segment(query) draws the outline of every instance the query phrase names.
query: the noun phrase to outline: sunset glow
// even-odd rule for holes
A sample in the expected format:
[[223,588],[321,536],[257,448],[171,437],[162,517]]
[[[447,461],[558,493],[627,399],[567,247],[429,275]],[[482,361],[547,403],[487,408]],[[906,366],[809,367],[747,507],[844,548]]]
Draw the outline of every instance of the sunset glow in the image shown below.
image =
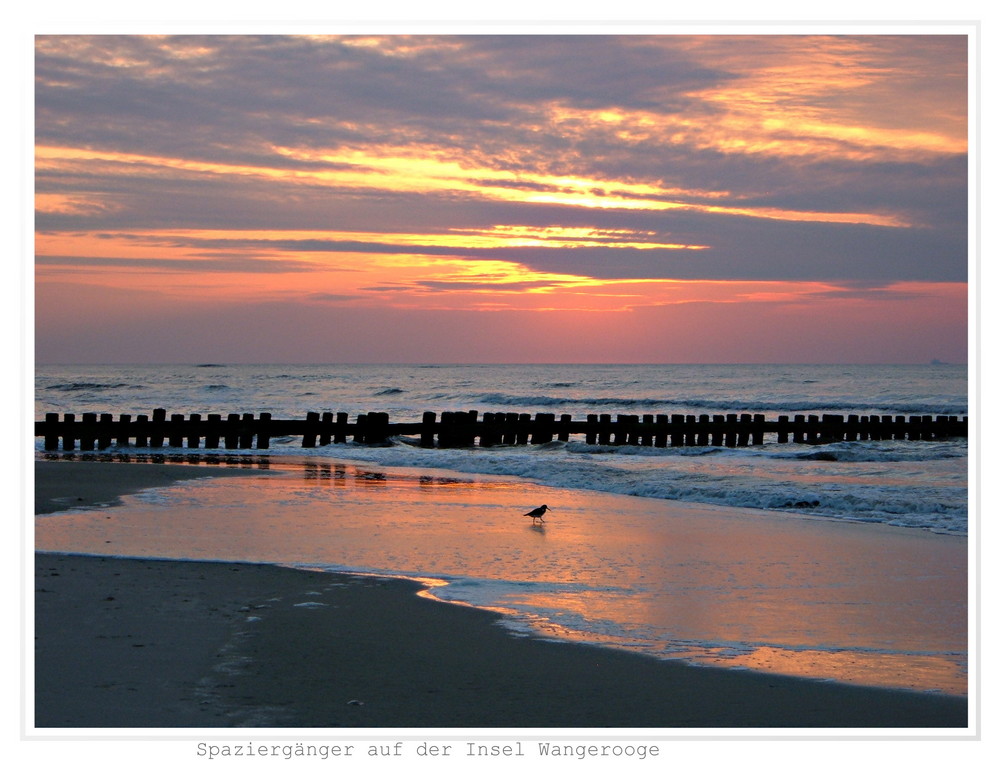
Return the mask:
[[[379,344],[384,361],[745,361],[756,355],[776,361],[965,361],[967,252],[967,43],[958,35],[593,36],[40,36],[36,38],[36,345],[39,361],[300,361],[375,361],[358,343]],[[257,339],[234,343],[234,327],[244,321]],[[351,325],[352,334],[320,334],[319,324]]]

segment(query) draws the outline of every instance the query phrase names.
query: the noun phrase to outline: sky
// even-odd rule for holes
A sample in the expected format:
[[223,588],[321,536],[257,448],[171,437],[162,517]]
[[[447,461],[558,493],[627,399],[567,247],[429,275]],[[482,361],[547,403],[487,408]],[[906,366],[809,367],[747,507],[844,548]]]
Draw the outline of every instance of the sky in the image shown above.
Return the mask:
[[965,362],[968,357],[969,180],[968,41],[964,34],[586,34],[322,35],[40,35],[35,38],[35,358],[37,363],[200,362],[831,362],[890,363]]

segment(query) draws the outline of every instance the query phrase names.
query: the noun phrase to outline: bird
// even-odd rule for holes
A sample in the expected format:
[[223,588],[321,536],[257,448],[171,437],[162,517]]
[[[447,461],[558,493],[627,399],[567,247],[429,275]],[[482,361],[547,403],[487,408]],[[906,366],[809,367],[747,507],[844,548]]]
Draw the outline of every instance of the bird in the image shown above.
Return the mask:
[[551,508],[544,504],[539,507],[534,509],[523,515],[524,516],[528,516],[532,518],[532,525],[537,520],[544,522],[542,515]]

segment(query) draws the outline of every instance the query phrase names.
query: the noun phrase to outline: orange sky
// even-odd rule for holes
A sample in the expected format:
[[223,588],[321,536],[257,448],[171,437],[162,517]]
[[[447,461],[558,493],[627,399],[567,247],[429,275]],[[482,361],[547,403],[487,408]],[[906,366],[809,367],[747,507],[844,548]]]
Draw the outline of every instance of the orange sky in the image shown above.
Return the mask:
[[967,172],[966,39],[962,36],[715,36],[543,37],[37,37],[36,49],[36,348],[38,361],[909,361],[966,360]]

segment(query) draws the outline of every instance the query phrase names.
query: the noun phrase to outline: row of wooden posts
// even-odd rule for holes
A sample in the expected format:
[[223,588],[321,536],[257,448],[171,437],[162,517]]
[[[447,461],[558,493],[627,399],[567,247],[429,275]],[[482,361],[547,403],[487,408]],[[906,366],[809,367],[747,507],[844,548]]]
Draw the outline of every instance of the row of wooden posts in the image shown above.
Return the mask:
[[168,415],[164,409],[155,409],[152,416],[85,413],[78,421],[74,414],[50,413],[35,425],[35,436],[44,437],[45,450],[74,450],[78,442],[81,452],[118,446],[191,448],[270,449],[271,439],[301,436],[305,448],[348,442],[383,445],[394,436],[419,436],[420,446],[446,448],[479,446],[538,444],[569,440],[572,435],[583,436],[587,444],[598,445],[738,447],[763,444],[770,433],[776,443],[819,443],[866,440],[930,440],[968,436],[968,418],[954,416],[846,415],[796,415],[767,420],[763,414],[667,415],[588,414],[585,419],[573,420],[570,414],[498,412],[479,415],[478,411],[433,412],[425,412],[420,422],[390,423],[387,412],[360,413],[352,424],[345,413],[308,413],[304,420],[274,420],[269,413],[253,414]]

